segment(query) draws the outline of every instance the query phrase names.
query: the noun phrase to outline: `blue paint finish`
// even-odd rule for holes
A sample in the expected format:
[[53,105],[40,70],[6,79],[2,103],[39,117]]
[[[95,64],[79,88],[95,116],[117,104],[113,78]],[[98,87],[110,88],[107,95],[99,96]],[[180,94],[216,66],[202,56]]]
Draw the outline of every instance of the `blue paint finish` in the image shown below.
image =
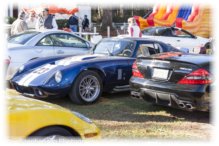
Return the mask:
[[[24,65],[25,69],[21,72],[15,74],[11,81],[17,91],[22,93],[25,92],[29,92],[37,97],[41,97],[36,94],[38,90],[43,91],[44,95],[42,96],[46,97],[50,96],[55,97],[68,95],[70,91],[72,86],[80,73],[84,71],[91,70],[95,71],[99,74],[102,79],[103,85],[103,90],[110,92],[116,86],[123,86],[129,84],[129,80],[132,75],[132,65],[135,60],[137,51],[140,43],[158,43],[162,46],[164,51],[174,51],[174,48],[170,49],[171,47],[161,42],[156,41],[147,39],[139,38],[112,38],[108,41],[112,40],[121,41],[126,40],[130,40],[134,42],[134,50],[131,57],[111,56],[107,55],[89,54],[85,56],[59,56],[43,58],[36,59],[29,62]],[[59,65],[54,68],[43,74],[39,74],[36,78],[32,80],[24,90],[22,85],[18,85],[19,81],[33,71],[40,68],[45,65],[49,64],[53,65],[57,65],[57,61],[65,61],[68,59],[70,60],[68,65]],[[62,74],[62,79],[60,83],[55,82],[55,73],[59,70]],[[71,58],[73,59],[78,57],[82,59],[79,61],[75,61],[71,62]],[[118,80],[118,70],[120,70],[120,77]],[[18,90],[16,87],[18,87],[23,90]],[[103,41],[107,41],[105,38]]]

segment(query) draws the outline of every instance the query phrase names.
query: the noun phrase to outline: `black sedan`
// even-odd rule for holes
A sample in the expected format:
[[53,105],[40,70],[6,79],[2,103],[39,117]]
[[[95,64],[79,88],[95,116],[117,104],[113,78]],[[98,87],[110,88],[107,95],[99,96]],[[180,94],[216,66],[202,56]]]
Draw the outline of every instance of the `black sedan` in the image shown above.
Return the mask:
[[139,57],[133,65],[132,68],[133,75],[130,80],[131,95],[135,97],[141,97],[147,101],[150,102],[161,105],[169,106],[186,110],[191,111],[196,110],[205,111],[209,111],[211,99],[211,90],[212,76],[211,72],[210,67],[212,61],[212,57],[207,55],[199,55],[185,54],[178,52],[172,52],[168,53],[163,53],[150,56],[146,57]]

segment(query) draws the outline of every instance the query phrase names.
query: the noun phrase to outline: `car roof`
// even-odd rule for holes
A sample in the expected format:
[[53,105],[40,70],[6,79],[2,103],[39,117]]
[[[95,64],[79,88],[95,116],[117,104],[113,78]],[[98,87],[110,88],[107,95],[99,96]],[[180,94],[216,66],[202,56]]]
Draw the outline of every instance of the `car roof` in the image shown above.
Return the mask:
[[150,38],[143,38],[137,37],[123,36],[119,36],[121,37],[116,37],[106,38],[102,39],[105,41],[110,40],[127,40],[138,41],[142,41],[155,42],[164,43]]
[[53,30],[49,29],[43,30],[37,30],[31,29],[33,30],[28,30],[24,32],[36,32],[43,33],[47,34],[52,32],[55,33],[62,33],[75,34],[73,33],[67,32],[63,30]]
[[144,29],[171,29],[169,28],[182,29],[178,27],[164,26],[151,26],[153,27],[148,27]]
[[[48,30],[50,29],[44,30],[37,30],[31,29],[33,30],[28,30],[22,33],[29,33],[27,32],[32,33],[39,33],[40,36],[43,36],[48,35],[52,33],[58,33],[69,34],[77,37],[85,41],[86,42],[92,43],[89,41],[88,41],[82,37],[81,37],[78,35],[74,33],[69,32],[62,30],[50,30],[52,29]],[[28,43],[32,44],[34,42],[35,44],[35,39],[32,39],[27,42]]]

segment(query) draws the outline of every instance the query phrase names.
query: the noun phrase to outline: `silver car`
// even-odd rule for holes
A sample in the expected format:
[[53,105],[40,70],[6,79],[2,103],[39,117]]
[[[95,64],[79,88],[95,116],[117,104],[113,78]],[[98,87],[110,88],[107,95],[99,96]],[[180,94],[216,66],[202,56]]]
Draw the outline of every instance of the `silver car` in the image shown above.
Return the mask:
[[143,30],[142,31],[142,37],[145,38],[150,38],[156,40],[161,41],[165,43],[169,44],[175,47],[182,49],[186,49],[190,52],[188,53],[198,53],[200,52],[200,48],[204,46],[209,40],[208,38],[204,38],[199,36],[196,36],[183,29],[175,27],[161,27],[157,26],[159,27],[150,27]]
[[93,44],[79,36],[72,33],[67,32],[59,30],[47,30],[42,32],[38,31],[28,31],[18,35],[11,36],[8,40],[8,55],[11,60],[10,59],[10,64],[7,71],[7,79],[10,79],[12,76],[21,65],[29,61],[40,57],[44,57],[60,55],[79,55],[88,53]]

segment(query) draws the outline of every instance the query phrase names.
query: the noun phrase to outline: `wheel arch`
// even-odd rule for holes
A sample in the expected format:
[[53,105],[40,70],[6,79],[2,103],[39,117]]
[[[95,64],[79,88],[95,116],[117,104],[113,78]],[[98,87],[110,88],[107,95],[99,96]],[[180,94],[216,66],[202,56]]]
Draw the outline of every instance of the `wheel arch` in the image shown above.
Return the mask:
[[106,74],[105,71],[102,70],[102,69],[94,67],[87,67],[85,68],[79,68],[77,72],[77,76],[76,74],[73,79],[71,84],[73,85],[75,82],[75,81],[82,72],[87,71],[87,70],[96,72],[101,78],[102,80],[103,86],[104,86]]
[[96,73],[101,77],[102,81],[104,87],[105,81],[106,73],[102,70],[98,68],[90,67],[87,68],[82,70],[83,71],[89,70],[92,71],[96,72]]
[[81,136],[76,130],[71,128],[67,126],[61,125],[49,125],[51,126],[46,126],[36,130],[37,131],[34,131],[30,134],[27,136],[27,138],[32,136],[36,133],[44,129],[51,127],[59,127],[64,129],[71,133],[73,137],[77,137],[81,138]]

